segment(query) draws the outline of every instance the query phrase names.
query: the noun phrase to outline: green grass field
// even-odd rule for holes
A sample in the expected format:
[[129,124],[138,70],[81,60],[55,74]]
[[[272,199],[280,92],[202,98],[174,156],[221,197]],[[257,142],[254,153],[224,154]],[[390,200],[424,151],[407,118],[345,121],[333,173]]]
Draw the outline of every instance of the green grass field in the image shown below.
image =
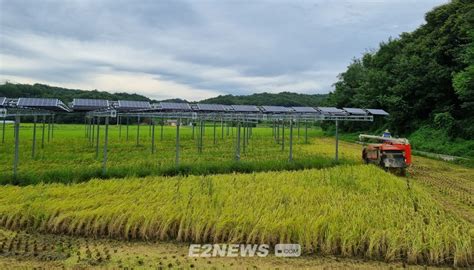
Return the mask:
[[[84,125],[56,125],[53,138],[41,148],[41,126],[37,127],[37,144],[36,157],[32,158],[32,141],[33,125],[23,124],[20,130],[20,159],[17,180],[13,176],[14,138],[12,125],[8,126],[5,136],[6,142],[0,145],[0,184],[10,183],[24,185],[42,182],[80,182],[95,178],[101,178],[154,175],[201,174],[286,170],[309,168],[321,168],[335,165],[334,160],[317,152],[304,151],[304,129],[301,128],[299,137],[295,127],[294,132],[294,162],[288,162],[289,130],[285,134],[286,144],[283,152],[280,144],[276,143],[271,134],[271,128],[254,128],[249,143],[245,148],[241,145],[241,162],[235,162],[236,130],[229,129],[229,136],[225,128],[223,137],[219,125],[216,131],[216,144],[214,144],[213,127],[207,126],[204,137],[202,153],[198,153],[197,127],[195,136],[192,140],[192,128],[186,125],[180,128],[180,166],[175,166],[176,127],[164,126],[162,141],[160,126],[156,126],[155,134],[156,152],[152,155],[150,127],[146,125],[140,126],[140,139],[137,147],[136,132],[138,126],[129,126],[129,140],[126,139],[126,130],[124,126],[119,137],[119,128],[114,125],[109,128],[108,160],[106,176],[102,174],[102,163],[104,131],[102,126],[99,148],[99,155],[96,159],[96,149],[85,136]],[[320,128],[311,128],[308,132],[309,139],[322,135]],[[354,163],[342,155],[339,164]],[[334,152],[334,147],[330,151]]]

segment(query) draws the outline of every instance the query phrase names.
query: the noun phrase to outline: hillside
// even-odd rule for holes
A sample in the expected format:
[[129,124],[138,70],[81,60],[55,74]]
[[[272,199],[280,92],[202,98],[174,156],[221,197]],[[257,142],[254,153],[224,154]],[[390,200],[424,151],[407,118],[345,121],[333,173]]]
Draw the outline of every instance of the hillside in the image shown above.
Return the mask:
[[217,97],[203,100],[200,102],[205,103],[224,104],[229,105],[244,105],[248,104],[257,105],[266,105],[289,106],[320,106],[328,96],[325,94],[302,94],[287,92],[282,92],[277,94],[265,93],[261,93],[249,95],[244,95],[240,96],[234,95],[221,95]]
[[[95,90],[90,91],[57,87],[40,84],[28,85],[30,84],[17,84],[7,83],[0,85],[0,96],[11,97],[24,97],[47,98],[58,98],[65,102],[70,102],[75,98],[105,99],[112,100],[133,100],[156,101],[142,95],[137,94],[119,93],[112,94],[108,92]],[[227,104],[229,105],[236,104],[270,105],[291,106],[319,106],[326,99],[327,95],[323,94],[317,95],[302,94],[286,92],[276,94],[264,93],[243,96],[225,95],[203,100],[199,103]],[[175,98],[173,99],[161,100],[167,102],[189,102],[183,99]]]
[[50,86],[42,84],[36,84],[32,85],[26,84],[18,84],[7,83],[0,85],[0,96],[11,97],[23,97],[46,98],[58,98],[64,102],[71,102],[75,98],[105,99],[112,100],[132,100],[149,101],[150,99],[142,95],[125,93],[117,93],[113,94],[108,92],[95,90],[90,91]]
[[339,77],[339,81],[335,85],[335,91],[329,95],[329,103],[336,106],[384,108],[392,114],[386,127],[401,135],[408,135],[421,128],[441,131],[446,141],[456,137],[473,140],[474,136],[474,33],[474,2],[465,0],[456,0],[438,7],[425,14],[426,23],[411,33],[404,33],[398,38],[381,43],[378,51],[366,53],[359,59],[355,59]]

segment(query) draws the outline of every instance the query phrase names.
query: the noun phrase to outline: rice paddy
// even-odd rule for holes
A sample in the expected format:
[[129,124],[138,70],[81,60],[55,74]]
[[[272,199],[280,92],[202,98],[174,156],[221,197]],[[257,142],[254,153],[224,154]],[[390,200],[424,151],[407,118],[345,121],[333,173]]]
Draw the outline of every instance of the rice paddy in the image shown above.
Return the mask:
[[[93,178],[141,177],[149,175],[208,174],[238,172],[293,170],[308,168],[322,168],[337,165],[334,161],[334,147],[332,142],[329,154],[316,151],[305,151],[306,146],[303,127],[298,131],[294,129],[293,163],[288,162],[288,131],[285,135],[286,144],[283,149],[273,138],[271,128],[265,127],[254,128],[246,146],[241,145],[240,161],[235,163],[236,129],[216,126],[216,139],[214,140],[213,126],[207,126],[204,135],[202,151],[198,151],[197,127],[194,136],[191,126],[182,126],[180,133],[180,166],[175,166],[175,127],[164,126],[162,136],[160,125],[155,128],[155,152],[151,151],[151,131],[148,125],[141,126],[137,145],[137,125],[129,126],[128,139],[125,126],[120,129],[116,125],[109,126],[108,169],[106,175],[102,174],[103,135],[100,140],[98,154],[94,145],[85,136],[84,127],[79,125],[56,125],[53,137],[48,142],[46,133],[44,148],[41,147],[40,126],[38,130],[35,158],[32,157],[32,124],[23,124],[20,131],[20,159],[17,179],[15,179],[12,172],[14,152],[13,141],[13,129],[11,125],[6,130],[5,143],[0,145],[0,184],[28,185],[43,182],[52,182],[73,183],[86,181]],[[308,128],[308,141],[322,134],[318,127]],[[353,164],[355,160],[348,160],[342,156],[339,160],[339,164]]]
[[318,170],[306,170],[294,172],[278,172],[178,177],[156,177],[103,180],[96,179],[85,183],[71,185],[57,184],[43,184],[25,187],[5,186],[0,191],[0,226],[14,230],[25,229],[48,233],[93,237],[103,237],[127,240],[133,239],[206,243],[300,243],[306,254],[335,255],[346,257],[358,257],[388,261],[402,261],[413,264],[447,264],[457,266],[466,266],[473,263],[472,250],[472,225],[445,211],[424,191],[415,185],[408,189],[405,182],[373,166],[357,165]]
[[31,158],[31,125],[23,124],[21,133],[19,178],[12,179],[13,136],[11,128],[7,128],[5,143],[0,146],[0,227],[11,231],[11,236],[25,230],[33,234],[49,235],[63,244],[59,250],[57,244],[35,244],[26,236],[0,239],[0,254],[7,258],[26,257],[42,261],[62,262],[60,266],[83,266],[142,267],[147,264],[160,267],[217,267],[216,263],[225,268],[263,266],[276,267],[273,261],[242,260],[229,263],[229,260],[191,261],[185,258],[169,260],[159,256],[151,260],[138,255],[132,258],[127,254],[114,255],[109,244],[102,244],[94,250],[88,244],[67,246],[72,240],[63,241],[64,234],[71,239],[113,239],[119,243],[145,242],[152,246],[169,245],[173,246],[191,243],[298,243],[302,245],[305,268],[323,257],[331,256],[398,263],[443,266],[470,266],[474,265],[473,250],[474,224],[472,218],[472,205],[474,170],[417,156],[407,178],[396,177],[376,167],[363,165],[360,159],[361,145],[339,142],[339,163],[334,162],[334,138],[323,137],[321,130],[315,126],[309,129],[307,144],[302,129],[299,136],[296,127],[294,131],[294,161],[288,162],[288,131],[284,148],[273,138],[271,128],[265,127],[254,128],[239,162],[234,161],[236,141],[231,130],[217,128],[215,142],[212,126],[206,127],[202,152],[198,150],[197,133],[193,136],[191,127],[181,127],[181,164],[175,167],[175,127],[164,126],[162,139],[158,125],[155,132],[156,151],[151,153],[151,135],[147,126],[141,126],[139,144],[134,136],[136,126],[130,126],[128,140],[124,128],[110,127],[108,175],[101,175],[101,142],[97,158],[96,149],[84,135],[83,127],[76,125],[57,125],[53,138],[42,147],[38,140],[36,156]]

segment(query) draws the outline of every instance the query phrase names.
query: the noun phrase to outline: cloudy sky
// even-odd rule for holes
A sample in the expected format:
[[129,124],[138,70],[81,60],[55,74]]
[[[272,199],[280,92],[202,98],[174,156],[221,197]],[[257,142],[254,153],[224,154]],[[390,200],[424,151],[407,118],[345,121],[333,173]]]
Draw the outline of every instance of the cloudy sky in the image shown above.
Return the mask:
[[0,82],[39,83],[75,88],[137,93],[156,99],[179,97],[194,101],[222,94],[248,94],[258,92],[275,92],[288,91],[306,93],[326,93],[331,91],[337,75],[345,70],[352,58],[360,56],[363,52],[377,48],[379,42],[416,28],[424,22],[424,13],[441,4],[447,0],[380,0],[250,1],[226,1],[208,0],[180,1],[150,0],[79,0],[45,1],[0,0]]

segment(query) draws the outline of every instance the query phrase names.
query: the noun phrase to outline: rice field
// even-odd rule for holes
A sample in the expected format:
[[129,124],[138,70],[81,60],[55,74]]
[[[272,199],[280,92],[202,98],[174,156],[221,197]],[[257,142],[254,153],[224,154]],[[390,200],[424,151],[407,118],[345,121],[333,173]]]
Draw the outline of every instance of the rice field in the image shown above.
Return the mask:
[[101,237],[125,240],[150,240],[204,243],[297,243],[301,244],[306,255],[332,255],[417,264],[468,266],[474,263],[472,244],[473,228],[471,224],[446,211],[422,188],[414,183],[408,187],[406,182],[373,166],[359,165],[345,165],[329,169],[218,175],[132,178],[104,180],[96,179],[83,183],[68,185],[57,183],[22,187],[16,186],[3,186],[0,190],[0,226],[14,230],[26,229],[43,233],[66,234],[74,236]]
[[[93,178],[143,177],[149,175],[166,175],[189,174],[202,175],[220,173],[290,170],[296,170],[308,168],[321,168],[334,166],[334,143],[330,144],[329,148],[323,151],[306,151],[307,144],[305,143],[303,126],[299,132],[294,128],[293,162],[288,162],[288,150],[289,132],[285,132],[285,145],[282,151],[282,145],[274,140],[271,128],[265,127],[254,128],[246,146],[241,145],[241,157],[239,162],[235,162],[236,129],[216,126],[216,137],[214,141],[214,126],[207,126],[204,135],[202,151],[198,151],[197,128],[193,137],[192,127],[182,126],[180,132],[180,166],[175,166],[176,127],[164,126],[162,135],[160,126],[155,127],[155,152],[151,152],[152,134],[149,125],[140,126],[139,140],[137,145],[137,125],[129,125],[128,140],[125,125],[121,129],[114,125],[110,126],[109,135],[108,160],[107,173],[102,175],[103,129],[101,129],[98,156],[96,152],[95,141],[91,144],[85,136],[84,126],[78,125],[56,125],[53,136],[48,143],[47,132],[43,149],[41,139],[41,127],[37,127],[36,157],[32,157],[32,138],[33,128],[31,124],[22,124],[20,132],[20,157],[17,179],[13,177],[14,138],[12,125],[7,127],[4,144],[0,144],[0,184],[12,184],[23,185],[54,182],[71,183],[83,182]],[[308,129],[308,143],[322,134],[320,128],[312,127]],[[338,164],[353,164],[361,160],[350,160],[341,155]]]

